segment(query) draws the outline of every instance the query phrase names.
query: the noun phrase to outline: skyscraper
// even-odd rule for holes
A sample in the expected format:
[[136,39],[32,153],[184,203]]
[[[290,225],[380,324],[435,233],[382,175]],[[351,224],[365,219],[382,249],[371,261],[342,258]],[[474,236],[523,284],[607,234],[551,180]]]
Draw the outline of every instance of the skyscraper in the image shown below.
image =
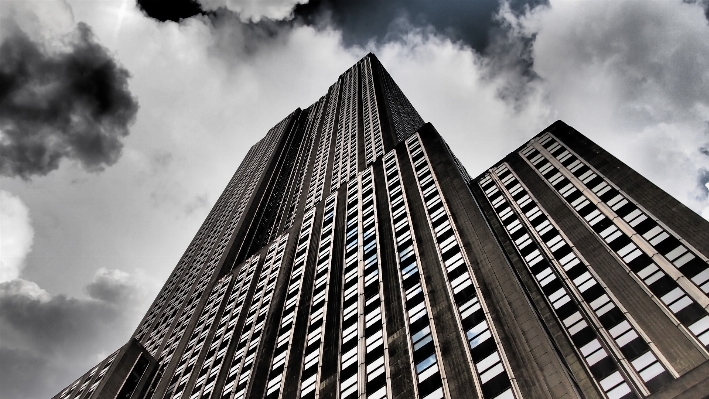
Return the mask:
[[146,314],[129,342],[54,398],[202,398],[225,399],[258,398],[640,398],[706,397],[709,393],[709,227],[704,220],[563,122],[556,122],[481,175],[472,179],[432,125],[424,122],[377,59],[371,53],[343,74],[313,106],[293,111],[250,150]]

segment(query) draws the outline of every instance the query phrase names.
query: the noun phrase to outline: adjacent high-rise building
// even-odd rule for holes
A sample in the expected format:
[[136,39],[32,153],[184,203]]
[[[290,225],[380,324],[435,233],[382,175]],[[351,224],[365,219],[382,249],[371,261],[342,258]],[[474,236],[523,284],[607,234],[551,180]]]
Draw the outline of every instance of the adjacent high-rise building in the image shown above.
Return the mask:
[[650,398],[705,397],[709,395],[709,225],[701,218],[562,121],[553,124],[477,177],[470,177],[436,130],[421,118],[376,58],[369,54],[338,78],[326,95],[305,110],[296,109],[251,148],[128,343],[54,398],[276,399],[309,398],[363,399],[390,398]]

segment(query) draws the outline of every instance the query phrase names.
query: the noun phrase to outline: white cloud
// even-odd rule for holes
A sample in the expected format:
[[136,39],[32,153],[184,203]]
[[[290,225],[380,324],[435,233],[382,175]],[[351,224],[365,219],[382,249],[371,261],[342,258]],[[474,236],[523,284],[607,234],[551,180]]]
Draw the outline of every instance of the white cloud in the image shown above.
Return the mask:
[[[165,280],[249,147],[295,107],[305,107],[317,100],[340,75],[369,50],[373,50],[426,121],[432,122],[473,173],[479,173],[556,119],[564,119],[696,210],[704,206],[694,196],[698,171],[708,166],[699,150],[706,142],[707,98],[707,24],[698,6],[679,2],[555,2],[517,17],[506,13],[519,47],[530,43],[537,80],[519,77],[519,70],[476,53],[469,48],[426,30],[408,31],[393,42],[362,48],[344,48],[339,31],[306,27],[263,32],[240,23],[238,19],[287,18],[294,1],[260,2],[213,1],[209,7],[226,6],[239,13],[239,17],[223,15],[216,21],[201,16],[178,23],[156,23],[132,7],[121,15],[122,0],[108,0],[100,2],[71,1],[75,20],[90,23],[98,37],[133,75],[129,86],[143,106],[125,144],[123,159],[100,176],[88,175],[69,165],[30,184],[4,180],[7,189],[19,194],[32,211],[36,238],[22,276],[38,283],[16,280],[0,286],[0,306],[24,306],[30,313],[0,313],[1,356],[47,377],[47,394],[88,369],[98,358],[124,342],[145,310],[157,287],[145,282]],[[82,326],[77,332],[53,319],[40,326],[38,317],[55,314]],[[51,360],[37,351],[43,341],[51,346]],[[143,270],[145,275],[121,272],[128,266]],[[74,362],[57,374],[58,360]]]
[[551,1],[549,6],[540,6],[517,18],[505,9],[503,14],[520,40],[532,38],[533,70],[540,78],[529,84],[533,92],[539,93],[558,117],[585,134],[697,212],[706,207],[706,196],[700,176],[709,166],[709,158],[700,151],[709,141],[707,126],[709,119],[709,45],[709,29],[702,5],[675,1],[573,1]]
[[65,0],[45,0],[41,1],[0,1],[0,18],[5,20],[0,26],[0,41],[13,32],[15,25],[21,27],[33,41],[42,42],[49,45],[59,45],[58,37],[72,30],[75,25],[71,8]]
[[51,296],[43,289],[33,282],[21,279],[15,279],[13,280],[0,283],[0,297],[10,297],[17,296],[29,298],[41,302],[46,302],[51,299]]
[[140,289],[140,284],[128,273],[120,270],[114,269],[99,268],[94,275],[94,280],[86,288],[87,292],[91,298],[108,302],[119,303],[129,303],[137,299],[136,291]]
[[553,121],[553,111],[537,91],[528,100],[528,105],[520,110],[515,110],[514,105],[499,96],[507,81],[503,78],[490,79],[490,66],[486,59],[460,43],[455,43],[445,37],[421,30],[414,30],[403,36],[401,41],[387,43],[380,47],[372,49],[425,121],[431,122],[456,153],[471,174],[476,175],[492,165],[523,142]]
[[309,0],[199,0],[205,10],[214,10],[218,8],[226,8],[238,14],[242,21],[252,21],[257,22],[265,18],[275,20],[289,19],[292,15],[293,8],[298,4],[307,3]]
[[26,258],[32,248],[34,236],[34,232],[29,214],[29,210],[19,197],[9,192],[0,190],[0,283],[12,280],[19,277],[21,271],[24,266]]

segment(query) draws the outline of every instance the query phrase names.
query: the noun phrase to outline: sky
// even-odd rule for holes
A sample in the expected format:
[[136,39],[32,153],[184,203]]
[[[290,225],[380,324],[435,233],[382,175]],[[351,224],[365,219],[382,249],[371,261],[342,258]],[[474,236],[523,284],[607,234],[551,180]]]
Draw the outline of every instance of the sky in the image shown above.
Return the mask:
[[586,135],[693,210],[709,219],[709,30],[707,1],[653,0],[498,1],[426,0],[173,0],[0,0],[0,399],[48,398],[126,342],[250,146],[292,110],[313,104],[343,72],[368,52],[374,52],[426,122],[432,122],[472,175],[476,175],[559,118]]

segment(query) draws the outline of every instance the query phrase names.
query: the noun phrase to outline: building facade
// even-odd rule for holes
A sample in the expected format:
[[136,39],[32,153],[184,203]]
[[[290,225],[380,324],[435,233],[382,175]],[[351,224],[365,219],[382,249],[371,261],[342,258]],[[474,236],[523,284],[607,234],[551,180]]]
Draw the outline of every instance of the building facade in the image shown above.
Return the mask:
[[343,74],[315,104],[287,116],[250,150],[136,330],[129,343],[54,397],[59,399],[130,398],[212,399],[351,398],[660,398],[709,397],[709,226],[703,219],[563,122],[556,122],[481,175],[471,178],[431,124],[425,123],[375,56],[369,54]]

